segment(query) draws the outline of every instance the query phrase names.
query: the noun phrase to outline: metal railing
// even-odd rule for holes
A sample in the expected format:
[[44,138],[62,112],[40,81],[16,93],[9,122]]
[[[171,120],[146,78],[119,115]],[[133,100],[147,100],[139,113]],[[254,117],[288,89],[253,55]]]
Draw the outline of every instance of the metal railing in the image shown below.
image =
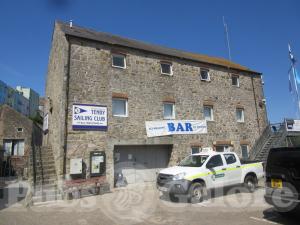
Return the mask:
[[286,137],[287,132],[283,123],[278,123],[274,124],[268,124],[263,131],[261,135],[256,141],[252,149],[250,157],[251,159],[255,159],[264,148],[272,136],[276,135],[276,137],[273,143],[271,143],[270,148],[276,147],[280,145],[284,140]]

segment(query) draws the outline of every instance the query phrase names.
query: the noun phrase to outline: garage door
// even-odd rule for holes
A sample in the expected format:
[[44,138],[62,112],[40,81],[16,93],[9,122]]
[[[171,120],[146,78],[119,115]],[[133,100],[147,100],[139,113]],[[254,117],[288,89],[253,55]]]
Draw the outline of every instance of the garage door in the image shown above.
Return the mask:
[[115,166],[114,164],[115,173],[122,173],[125,178],[129,184],[144,182],[152,182],[156,180],[156,173],[163,168],[167,167],[169,162],[172,146],[168,145],[158,146],[115,146],[114,152]]

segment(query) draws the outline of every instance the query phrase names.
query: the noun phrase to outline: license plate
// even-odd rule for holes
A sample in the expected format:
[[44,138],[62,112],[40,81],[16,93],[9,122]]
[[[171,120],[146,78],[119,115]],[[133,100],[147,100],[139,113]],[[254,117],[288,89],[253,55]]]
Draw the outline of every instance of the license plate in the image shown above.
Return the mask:
[[166,192],[168,191],[168,188],[164,187],[158,187],[159,191]]
[[282,180],[280,179],[271,179],[271,187],[274,188],[282,189]]

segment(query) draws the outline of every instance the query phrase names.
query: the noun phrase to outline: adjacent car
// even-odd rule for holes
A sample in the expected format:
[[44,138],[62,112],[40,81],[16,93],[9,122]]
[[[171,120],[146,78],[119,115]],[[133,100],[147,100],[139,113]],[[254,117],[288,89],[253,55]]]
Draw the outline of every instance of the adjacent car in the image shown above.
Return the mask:
[[290,147],[286,147],[284,148],[275,148],[270,150],[267,161],[266,168],[266,189],[265,198],[266,202],[274,206],[277,211],[282,212],[290,212],[294,211],[299,210],[300,202],[299,194],[300,192],[300,148]]

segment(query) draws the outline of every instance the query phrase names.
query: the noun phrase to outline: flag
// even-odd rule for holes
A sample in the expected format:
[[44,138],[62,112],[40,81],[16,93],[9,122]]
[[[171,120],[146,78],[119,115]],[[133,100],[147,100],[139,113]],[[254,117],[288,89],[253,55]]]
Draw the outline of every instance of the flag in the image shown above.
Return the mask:
[[295,65],[296,61],[296,58],[295,60],[293,53],[292,55],[292,51],[290,45],[291,44],[288,44],[289,54],[290,59],[292,63],[292,65]]
[[[288,44],[289,56],[289,57],[291,61],[291,69],[293,73],[294,77],[295,80],[297,84],[300,84],[300,76],[299,76],[297,71],[295,67],[296,61],[296,60],[292,52],[290,44]],[[290,80],[290,77],[289,78]]]

